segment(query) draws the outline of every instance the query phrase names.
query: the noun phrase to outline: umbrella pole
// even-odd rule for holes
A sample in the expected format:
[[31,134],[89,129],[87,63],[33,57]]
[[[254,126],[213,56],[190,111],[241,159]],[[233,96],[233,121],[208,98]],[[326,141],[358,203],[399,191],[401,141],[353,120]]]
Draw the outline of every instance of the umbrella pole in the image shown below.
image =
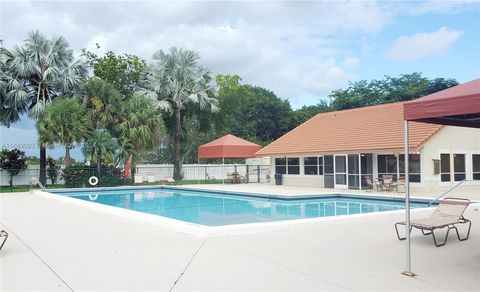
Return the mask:
[[224,166],[225,166],[224,157],[222,157],[222,184],[224,184],[225,171]]
[[411,267],[411,252],[410,229],[410,197],[409,174],[409,127],[408,122],[406,119],[404,122],[404,141],[405,175],[405,216],[406,222],[405,226],[406,238],[406,270],[401,274],[411,277],[417,275],[412,272]]

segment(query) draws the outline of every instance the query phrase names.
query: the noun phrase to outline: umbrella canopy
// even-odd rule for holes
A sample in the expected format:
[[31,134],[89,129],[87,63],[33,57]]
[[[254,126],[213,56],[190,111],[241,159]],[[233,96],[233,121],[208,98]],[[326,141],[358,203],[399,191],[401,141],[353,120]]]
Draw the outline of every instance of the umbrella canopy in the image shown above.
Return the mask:
[[261,149],[260,145],[253,143],[230,134],[224,136],[198,147],[198,159],[213,158],[251,158],[255,157],[256,152]]
[[[408,121],[416,121],[430,123],[456,126],[480,128],[480,78],[439,92],[411,101],[404,103],[404,126],[405,132],[404,136],[405,142],[404,149],[404,153],[408,153],[409,145],[408,135],[409,129]],[[406,271],[402,273],[409,276],[415,276],[411,269],[410,220],[410,197],[408,155],[405,155],[405,183],[406,193],[405,197],[406,207],[406,222],[405,226],[406,238]],[[447,193],[443,193],[438,199]]]
[[480,128],[480,78],[463,84],[411,101],[404,103],[404,119],[406,120],[456,126],[471,127]]

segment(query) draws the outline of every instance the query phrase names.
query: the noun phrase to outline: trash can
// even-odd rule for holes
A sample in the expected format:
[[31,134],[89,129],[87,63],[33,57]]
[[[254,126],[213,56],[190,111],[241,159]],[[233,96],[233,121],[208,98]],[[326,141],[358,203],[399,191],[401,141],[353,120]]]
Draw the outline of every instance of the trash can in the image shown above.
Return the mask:
[[275,178],[276,185],[282,185],[282,174],[280,173],[281,174],[277,174],[273,175],[275,176]]

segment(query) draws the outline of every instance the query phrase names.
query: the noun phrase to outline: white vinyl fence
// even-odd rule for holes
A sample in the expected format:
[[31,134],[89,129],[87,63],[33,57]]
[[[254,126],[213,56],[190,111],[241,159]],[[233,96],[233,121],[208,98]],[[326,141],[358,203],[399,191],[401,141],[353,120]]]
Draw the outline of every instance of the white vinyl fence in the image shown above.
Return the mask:
[[[269,173],[269,166],[263,165],[230,164],[229,164],[187,164],[182,166],[183,180],[202,180],[215,179],[220,180],[229,178],[227,174],[236,172],[241,175],[248,178],[248,182],[265,182],[270,180]],[[148,175],[154,175],[155,182],[173,176],[173,164],[141,164],[136,166],[136,174],[140,174],[145,182]]]
[[[182,166],[183,180],[210,180],[214,179],[218,180],[227,179],[228,174],[236,172],[244,177],[248,178],[248,182],[252,183],[261,182],[266,182],[270,180],[270,170],[268,165],[227,164],[223,165],[219,164],[187,164]],[[153,175],[156,182],[173,176],[173,164],[141,164],[136,166],[135,174],[140,174],[145,182],[149,175]],[[32,178],[39,178],[39,165],[29,165],[27,169],[21,172],[13,178],[13,186],[29,185]],[[5,170],[0,170],[0,186],[9,186],[9,173]],[[56,184],[64,184],[59,173]],[[51,186],[51,181],[47,178],[47,184]]]
[[[13,185],[16,186],[25,185],[29,185],[32,178],[39,178],[39,169],[40,169],[39,165],[28,165],[27,169],[22,171],[17,175],[13,177]],[[8,171],[4,170],[0,170],[0,186],[9,186],[9,177],[10,175]],[[56,184],[62,184],[64,183],[59,174],[57,178]],[[47,177],[47,185],[51,185],[52,182]]]

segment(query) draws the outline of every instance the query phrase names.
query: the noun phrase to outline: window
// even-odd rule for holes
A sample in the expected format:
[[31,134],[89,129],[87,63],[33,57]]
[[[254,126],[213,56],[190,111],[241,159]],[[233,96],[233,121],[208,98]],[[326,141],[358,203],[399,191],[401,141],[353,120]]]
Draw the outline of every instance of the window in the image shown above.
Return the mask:
[[377,158],[378,174],[381,179],[384,175],[392,175],[394,179],[396,179],[397,173],[397,158],[393,155],[378,155]]
[[454,154],[454,180],[457,181],[461,181],[465,179],[466,177],[465,157],[465,154]]
[[480,180],[480,154],[472,154],[472,166],[473,180]]
[[304,174],[307,175],[318,175],[319,160],[318,157],[305,157],[304,160]]
[[[420,154],[409,154],[409,181],[412,182],[417,182],[417,183],[421,182],[421,171]],[[403,154],[399,155],[399,170],[400,176],[405,176],[405,157]]]
[[290,174],[298,174],[300,173],[299,158],[287,158],[287,169],[288,169],[287,173]]
[[275,173],[278,174],[286,174],[286,159],[284,158],[275,158]]
[[441,182],[449,182],[450,180],[450,155],[448,154],[440,154],[440,170]]
[[319,175],[323,175],[323,157],[319,157],[318,160],[319,158]]

